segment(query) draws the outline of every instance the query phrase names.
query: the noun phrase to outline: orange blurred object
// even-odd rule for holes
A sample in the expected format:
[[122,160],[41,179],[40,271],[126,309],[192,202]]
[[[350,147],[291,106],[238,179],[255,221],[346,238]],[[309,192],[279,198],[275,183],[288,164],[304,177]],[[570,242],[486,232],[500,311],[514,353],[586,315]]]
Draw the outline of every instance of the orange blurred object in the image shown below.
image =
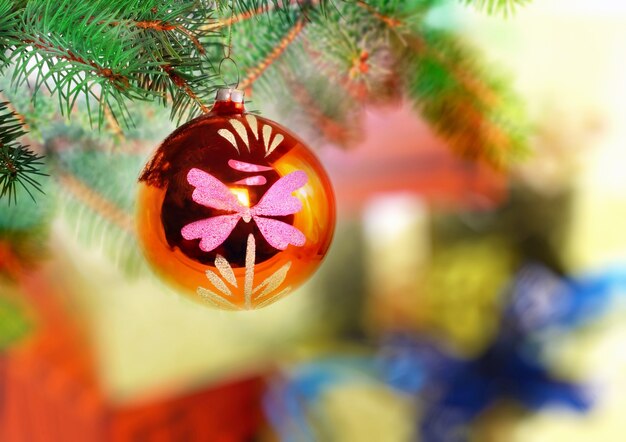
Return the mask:
[[212,111],[180,127],[163,142],[142,173],[139,186],[137,231],[147,258],[158,274],[189,297],[218,308],[233,310],[262,308],[282,298],[303,282],[316,270],[330,246],[335,224],[335,202],[331,184],[321,164],[303,142],[274,122],[245,112],[242,92],[226,89],[218,92],[218,98]]
[[180,393],[161,394],[157,397],[130,400],[120,403],[109,399],[101,384],[90,343],[78,324],[62,305],[62,288],[54,287],[55,283],[43,274],[32,273],[22,278],[22,290],[35,311],[37,318],[37,330],[27,341],[0,356],[0,440],[6,442],[58,441],[79,442],[190,441],[211,441],[230,442],[249,441],[259,433],[263,420],[260,406],[263,384],[260,376]]

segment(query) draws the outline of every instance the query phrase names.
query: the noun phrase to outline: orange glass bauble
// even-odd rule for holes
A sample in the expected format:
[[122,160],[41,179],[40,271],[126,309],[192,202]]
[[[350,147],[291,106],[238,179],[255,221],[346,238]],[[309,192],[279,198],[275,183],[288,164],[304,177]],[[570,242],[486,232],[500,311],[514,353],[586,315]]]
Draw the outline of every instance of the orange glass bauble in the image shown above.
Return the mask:
[[186,123],[167,137],[146,166],[139,179],[138,214],[138,235],[148,261],[161,276],[191,298],[222,309],[237,310],[264,307],[284,297],[309,277],[319,265],[330,245],[335,225],[335,201],[330,181],[319,161],[304,143],[281,126],[262,117],[244,112],[243,93],[236,90],[223,89],[218,92],[217,100],[211,112]]

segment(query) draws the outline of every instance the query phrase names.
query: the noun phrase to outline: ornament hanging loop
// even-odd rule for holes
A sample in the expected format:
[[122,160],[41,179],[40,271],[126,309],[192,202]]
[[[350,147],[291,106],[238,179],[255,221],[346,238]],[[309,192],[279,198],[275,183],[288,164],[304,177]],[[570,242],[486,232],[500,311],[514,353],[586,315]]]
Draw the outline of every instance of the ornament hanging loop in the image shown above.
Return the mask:
[[[224,81],[225,86],[229,88],[236,89],[239,87],[240,79],[240,71],[238,66],[234,59],[231,57],[232,51],[232,27],[234,20],[234,0],[231,1],[229,6],[231,10],[231,15],[228,26],[228,31],[227,42],[224,46],[223,57],[218,66],[218,74],[220,78]],[[234,66],[236,74],[236,83],[228,83],[224,78],[224,74],[222,70],[225,61],[230,61]]]
[[[226,87],[233,89],[238,89],[240,81],[240,71],[238,65],[230,56],[222,58],[218,66],[218,73],[219,77],[223,80]],[[222,70],[224,63],[228,61],[235,67],[236,77],[236,82],[232,83],[228,83],[225,79],[224,74]]]

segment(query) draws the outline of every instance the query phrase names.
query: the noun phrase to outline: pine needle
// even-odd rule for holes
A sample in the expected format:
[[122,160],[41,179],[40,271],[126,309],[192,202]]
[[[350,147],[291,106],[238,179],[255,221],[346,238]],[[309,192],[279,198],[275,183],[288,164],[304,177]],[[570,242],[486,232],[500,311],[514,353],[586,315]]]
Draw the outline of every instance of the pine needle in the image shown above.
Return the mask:
[[7,197],[10,204],[17,201],[17,190],[18,186],[24,189],[31,198],[35,200],[33,192],[43,192],[39,177],[48,176],[40,170],[43,165],[43,157],[35,153],[26,146],[16,141],[24,134],[23,123],[15,112],[8,110],[8,103],[3,101],[0,105],[0,198]]

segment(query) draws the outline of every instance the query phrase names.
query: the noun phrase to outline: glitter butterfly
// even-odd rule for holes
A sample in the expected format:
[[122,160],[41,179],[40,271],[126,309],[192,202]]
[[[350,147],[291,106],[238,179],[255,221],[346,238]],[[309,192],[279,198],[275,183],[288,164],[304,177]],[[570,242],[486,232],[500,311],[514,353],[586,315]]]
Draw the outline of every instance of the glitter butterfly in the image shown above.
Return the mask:
[[248,224],[253,219],[263,236],[272,247],[281,250],[285,250],[289,244],[300,246],[304,245],[306,238],[300,230],[284,222],[266,217],[271,216],[282,216],[294,214],[302,209],[302,202],[290,194],[305,185],[308,179],[304,171],[295,171],[284,176],[274,183],[255,206],[249,207],[243,205],[224,183],[212,175],[194,167],[187,173],[187,180],[195,189],[192,194],[193,201],[204,206],[233,213],[204,219],[188,224],[181,229],[182,237],[187,240],[200,239],[199,248],[205,252],[209,252],[217,248],[228,238],[241,218]]

